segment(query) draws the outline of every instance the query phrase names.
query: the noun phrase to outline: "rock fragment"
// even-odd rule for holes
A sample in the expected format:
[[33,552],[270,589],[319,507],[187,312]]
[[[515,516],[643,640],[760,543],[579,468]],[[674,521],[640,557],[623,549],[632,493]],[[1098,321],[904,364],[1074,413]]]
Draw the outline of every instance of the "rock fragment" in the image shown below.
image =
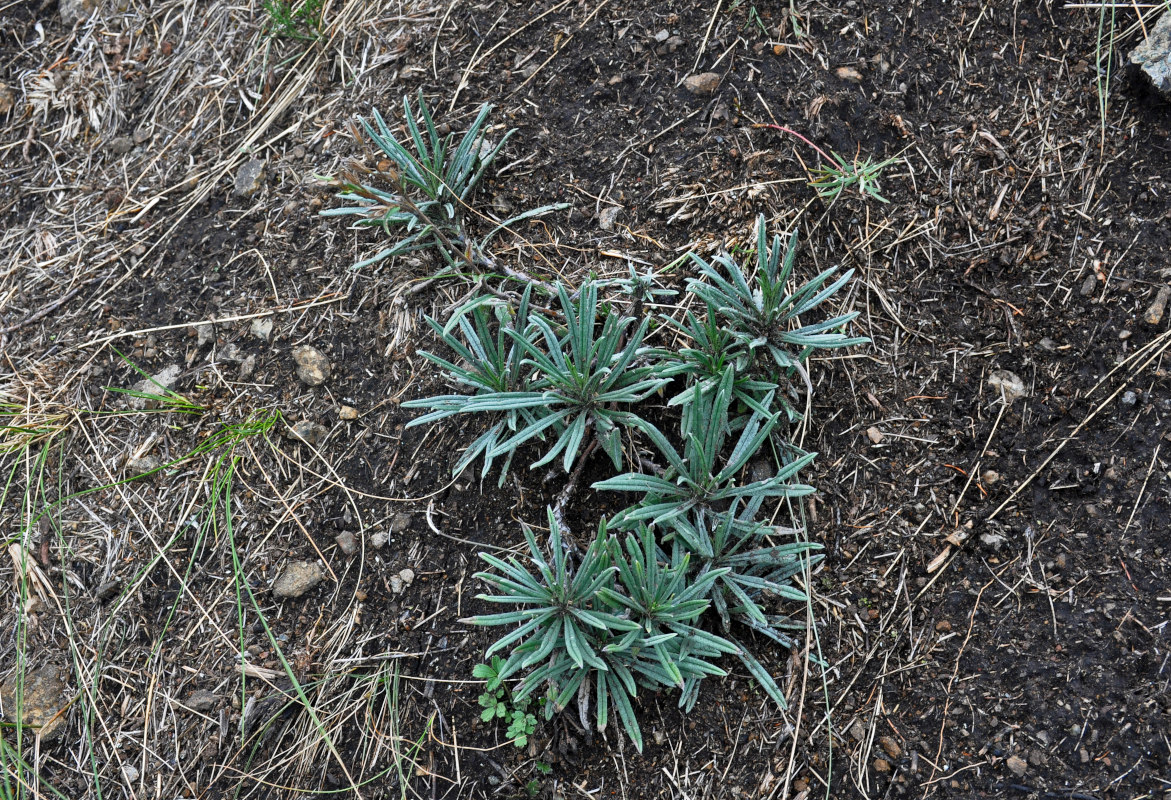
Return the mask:
[[358,538],[351,532],[345,531],[335,536],[335,541],[344,555],[352,555],[358,550]]
[[273,327],[273,321],[272,317],[258,317],[253,320],[250,325],[250,332],[252,336],[263,341],[269,341]]
[[[20,687],[21,713],[19,724],[36,729],[43,741],[56,738],[65,719],[64,711],[69,701],[65,670],[54,665],[47,665],[23,675]],[[18,721],[14,719],[17,696],[17,674],[0,686],[0,702],[3,706],[7,720],[14,725]]]
[[1018,756],[1014,755],[1008,758],[1005,763],[1009,770],[1014,774],[1019,777],[1024,775],[1028,768],[1028,765],[1026,761]]
[[293,351],[293,357],[297,367],[297,377],[308,386],[313,387],[319,386],[327,381],[331,373],[331,366],[329,360],[316,348],[309,346],[300,346]]
[[684,79],[683,84],[684,88],[693,94],[701,95],[714,93],[720,82],[720,74],[709,72],[696,75],[691,75]]
[[71,24],[80,20],[86,19],[91,16],[98,6],[99,0],[60,0],[58,6],[58,11],[64,23]]
[[119,136],[110,141],[109,146],[110,150],[116,155],[124,155],[130,152],[134,145],[133,141],[129,137]]
[[217,695],[212,692],[203,689],[193,691],[188,697],[185,704],[188,708],[198,712],[206,712],[215,706],[219,699]]
[[328,433],[328,429],[323,425],[307,420],[301,420],[293,425],[288,432],[288,437],[297,440],[301,440],[312,446],[317,446],[325,437]]
[[616,219],[622,209],[618,206],[610,206],[601,210],[599,214],[598,221],[599,227],[605,231],[613,231]]
[[321,581],[324,576],[323,570],[314,562],[294,561],[289,563],[274,583],[272,589],[273,595],[278,598],[287,599],[294,599],[303,595]]
[[265,162],[254,158],[245,163],[238,171],[234,183],[234,190],[237,195],[247,199],[252,197],[262,187],[265,177]]
[[883,433],[876,427],[869,427],[866,432],[869,439],[875,445],[882,443],[885,437]]
[[1130,54],[1129,61],[1150,83],[1154,89],[1171,99],[1171,12],[1165,11],[1153,28],[1148,31],[1147,36]]
[[900,744],[892,736],[884,736],[879,738],[879,743],[891,759],[896,761],[902,757],[903,750]]
[[0,116],[8,114],[14,108],[16,100],[14,91],[8,84],[0,82]]
[[338,415],[341,420],[346,421],[352,421],[358,419],[359,413],[356,408],[346,405],[341,405],[338,410]]
[[1023,381],[1018,375],[1007,370],[997,370],[992,372],[987,382],[997,394],[1002,394],[1005,402],[1011,405],[1016,400],[1028,396],[1028,390]]
[[151,378],[140,381],[132,387],[133,391],[143,395],[148,395],[152,397],[143,397],[129,396],[128,405],[132,408],[138,410],[149,408],[157,408],[159,403],[156,397],[164,396],[167,390],[172,388],[180,376],[182,371],[180,365],[169,365]]
[[390,523],[390,532],[393,534],[401,533],[409,529],[412,523],[412,515],[405,512],[400,512],[393,516]]
[[1155,299],[1144,315],[1144,319],[1147,324],[1154,326],[1159,324],[1163,317],[1169,301],[1171,301],[1171,286],[1165,285],[1159,289]]
[[391,589],[394,594],[399,594],[412,584],[415,576],[414,572],[409,568],[405,568],[395,575],[392,575],[389,579],[389,584]]

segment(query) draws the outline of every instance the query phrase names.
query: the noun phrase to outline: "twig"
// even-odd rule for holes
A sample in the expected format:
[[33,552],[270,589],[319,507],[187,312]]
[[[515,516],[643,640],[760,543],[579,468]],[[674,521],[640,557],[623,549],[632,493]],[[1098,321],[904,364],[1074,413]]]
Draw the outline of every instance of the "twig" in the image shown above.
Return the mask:
[[563,533],[568,533],[569,529],[565,521],[565,510],[576,489],[585,465],[591,455],[598,445],[598,441],[596,436],[580,457],[574,469],[559,495],[553,507],[553,516]]

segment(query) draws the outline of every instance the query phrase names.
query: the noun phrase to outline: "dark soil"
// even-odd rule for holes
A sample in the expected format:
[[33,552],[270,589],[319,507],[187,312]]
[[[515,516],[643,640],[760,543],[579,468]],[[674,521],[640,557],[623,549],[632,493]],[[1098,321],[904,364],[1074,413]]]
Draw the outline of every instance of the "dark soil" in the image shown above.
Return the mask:
[[[82,368],[79,396],[114,407],[104,385],[129,386],[140,378],[112,353],[73,347],[95,335],[169,327],[115,342],[146,373],[181,364],[179,391],[231,421],[263,407],[329,427],[318,456],[286,438],[242,466],[240,550],[270,553],[254,574],[259,593],[287,558],[324,558],[336,575],[303,598],[264,606],[302,681],[316,681],[339,656],[320,633],[350,615],[346,670],[370,675],[392,662],[401,674],[400,747],[424,738],[407,772],[413,797],[681,797],[1161,797],[1171,789],[1171,472],[1171,390],[1164,360],[1170,315],[1151,326],[1143,315],[1171,274],[1171,106],[1125,76],[1116,76],[1103,126],[1095,77],[1096,10],[977,2],[725,4],[676,10],[663,3],[486,2],[441,8],[361,96],[397,116],[397,97],[422,91],[458,130],[484,101],[496,104],[494,121],[517,130],[478,201],[497,214],[562,201],[573,209],[527,226],[497,254],[546,277],[624,270],[627,257],[663,267],[691,248],[705,254],[748,244],[756,213],[801,232],[801,276],[838,264],[857,271],[846,305],[862,311],[857,326],[874,344],[813,364],[815,390],[804,446],[821,454],[804,480],[820,490],[806,508],[810,536],[827,548],[813,579],[815,636],[794,653],[757,645],[792,701],[785,713],[773,707],[735,663],[727,679],[707,682],[694,713],[682,715],[672,694],[644,696],[639,713],[647,746],[641,756],[613,729],[590,735],[571,712],[541,726],[528,749],[505,744],[503,726],[482,724],[471,671],[494,636],[459,621],[481,611],[478,551],[520,546],[520,523],[539,524],[566,476],[517,468],[501,490],[470,472],[453,482],[449,471],[478,425],[404,428],[415,415],[398,403],[446,390],[417,350],[437,347],[421,317],[443,317],[469,290],[452,281],[409,291],[437,265],[423,258],[350,271],[382,241],[315,214],[334,201],[304,179],[353,158],[371,160],[343,131],[347,116],[369,108],[335,106],[267,149],[269,181],[251,201],[233,195],[229,175],[139,264],[78,292],[55,353],[37,343],[58,324],[53,313],[7,333],[5,370],[40,357],[61,375]],[[188,796],[290,796],[348,785],[328,752],[278,786],[240,778],[257,762],[298,745],[289,709],[264,737],[230,741],[186,771]],[[847,157],[903,158],[881,181],[887,205],[849,191],[829,207],[805,183],[818,154],[765,122],[788,127]],[[224,322],[202,346],[187,324],[317,301],[318,306],[277,315],[271,342],[249,335],[249,320]],[[35,4],[6,7],[5,69],[15,75],[30,21],[62,25]],[[155,631],[179,592],[174,573],[155,568],[136,603]],[[322,349],[334,366],[328,384],[310,390],[297,380],[291,350],[304,343]],[[140,424],[179,452],[213,427],[159,416]],[[571,506],[571,527],[588,531],[616,500],[580,493]],[[52,302],[15,284],[0,330]],[[362,796],[400,797],[400,778],[384,754]],[[1005,405],[988,379],[1002,369],[1021,377],[1028,396]],[[234,614],[212,579],[227,562],[209,552],[200,596],[218,596],[210,607]],[[339,726],[334,746],[363,764],[363,726]],[[280,671],[262,626],[245,629],[257,664]],[[114,242],[175,208],[166,199],[144,218],[100,233]],[[0,199],[8,227],[32,213],[12,187]],[[721,76],[713,95],[691,94],[680,82],[706,70]],[[311,110],[339,75],[323,67],[301,104]],[[347,557],[333,541],[342,530],[360,532],[364,547]],[[238,670],[221,663],[214,679],[239,696]],[[399,595],[389,579],[409,566],[417,578]],[[192,724],[184,733],[197,742],[225,725]],[[294,525],[276,497],[300,492]],[[621,207],[611,231],[601,228],[600,211]],[[190,642],[169,642],[170,658],[185,658]],[[384,549],[369,544],[377,531],[393,531]],[[610,469],[597,458],[583,485]],[[240,378],[240,362],[253,355],[255,371]],[[65,776],[68,747],[52,749]],[[233,732],[242,710],[225,708]],[[340,421],[343,404],[362,416]]]

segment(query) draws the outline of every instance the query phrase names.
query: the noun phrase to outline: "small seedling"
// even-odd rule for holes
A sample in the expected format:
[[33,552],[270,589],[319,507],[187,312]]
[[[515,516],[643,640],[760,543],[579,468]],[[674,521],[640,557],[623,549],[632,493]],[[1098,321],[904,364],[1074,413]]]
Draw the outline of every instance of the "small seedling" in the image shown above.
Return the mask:
[[296,7],[287,0],[265,0],[263,7],[268,17],[269,36],[305,41],[315,41],[321,38],[323,0],[306,0]]
[[528,712],[530,697],[515,698],[502,683],[502,672],[505,662],[498,656],[493,656],[489,664],[477,664],[473,669],[473,676],[487,681],[485,690],[477,700],[482,708],[481,719],[485,722],[501,719],[508,722],[506,735],[518,749],[527,746],[528,738],[535,732],[537,720],[534,714]]

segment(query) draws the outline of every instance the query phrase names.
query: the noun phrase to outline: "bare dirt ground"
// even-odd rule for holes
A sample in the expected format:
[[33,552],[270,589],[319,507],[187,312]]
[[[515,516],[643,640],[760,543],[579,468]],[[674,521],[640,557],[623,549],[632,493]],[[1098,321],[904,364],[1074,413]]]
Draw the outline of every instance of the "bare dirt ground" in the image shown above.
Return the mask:
[[[1032,2],[719,2],[701,7],[649,2],[326,2],[319,39],[274,37],[262,3],[182,0],[72,3],[73,20],[49,0],[0,3],[0,437],[0,524],[7,550],[0,668],[40,727],[20,729],[6,689],[0,797],[921,797],[1158,798],[1171,792],[1171,389],[1166,368],[1171,316],[1151,308],[1171,278],[1171,107],[1117,68],[1100,79],[1099,8]],[[820,490],[806,507],[810,538],[823,543],[803,647],[764,658],[791,700],[787,712],[773,707],[741,670],[706,684],[695,713],[681,715],[672,696],[644,696],[639,711],[648,745],[641,756],[613,730],[591,734],[566,714],[540,726],[525,749],[480,719],[472,671],[492,638],[458,621],[479,611],[478,551],[522,546],[520,522],[538,524],[564,478],[520,469],[504,489],[449,473],[476,425],[411,428],[402,401],[444,390],[416,349],[437,347],[422,317],[442,318],[471,291],[467,282],[425,280],[438,266],[423,256],[350,270],[384,241],[316,214],[336,201],[314,177],[376,159],[349,135],[348,121],[377,107],[398,125],[403,96],[420,92],[457,132],[489,101],[493,138],[517,127],[476,205],[492,218],[559,201],[572,208],[521,227],[494,254],[535,274],[569,280],[745,247],[758,212],[776,229],[800,229],[802,278],[837,263],[858,272],[841,304],[873,344],[814,363],[815,392],[803,444],[821,455],[805,479]],[[764,123],[786,126],[847,157],[902,158],[881,180],[886,204],[850,192],[828,206],[806,184],[817,153]],[[1148,5],[1106,11],[1117,33],[1114,66],[1159,11]],[[299,597],[275,597],[273,583],[295,561],[317,566],[323,579]],[[331,375],[316,388],[299,379],[293,351],[308,344],[327,356]],[[177,397],[155,408],[119,391],[164,373]],[[582,491],[569,512],[590,527],[607,508]],[[719,77],[710,94],[688,91],[684,78],[709,71]],[[1018,398],[988,382],[1007,371],[1022,381]],[[240,171],[255,158],[265,167],[251,183]]]

